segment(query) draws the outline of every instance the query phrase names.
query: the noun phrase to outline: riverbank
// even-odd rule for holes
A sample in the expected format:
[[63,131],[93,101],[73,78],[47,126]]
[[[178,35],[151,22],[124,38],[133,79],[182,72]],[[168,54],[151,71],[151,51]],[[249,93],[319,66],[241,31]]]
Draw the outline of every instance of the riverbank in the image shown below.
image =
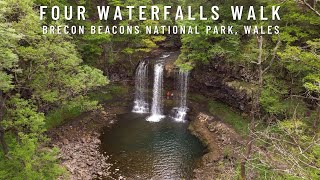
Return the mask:
[[242,142],[240,136],[236,132],[221,121],[212,116],[208,115],[204,113],[200,112],[195,120],[192,121],[189,126],[189,130],[203,142],[206,146],[208,151],[202,158],[198,168],[194,169],[194,179],[200,179],[198,180],[209,179],[232,179],[235,175],[236,172],[235,167],[241,150],[241,146]]
[[59,158],[61,163],[60,164],[66,168],[69,173],[71,179],[92,179],[110,176],[112,172],[109,170],[112,165],[107,163],[108,156],[101,153],[100,148],[101,142],[99,138],[101,134],[101,129],[106,126],[111,127],[116,121],[116,115],[119,111],[123,111],[123,107],[105,107],[104,110],[95,111],[86,113],[81,116],[74,119],[59,127],[53,129],[48,132],[48,136],[51,140],[51,146],[58,147],[60,150],[60,154]]
[[[100,179],[103,177],[110,177],[112,173],[111,168],[112,164],[108,163],[108,156],[102,153],[100,149],[101,145],[100,137],[103,128],[107,127],[111,128],[117,121],[116,115],[127,112],[128,107],[127,103],[119,103],[124,101],[127,102],[128,94],[129,89],[121,85],[112,85],[114,86],[107,87],[95,92],[90,93],[90,99],[99,101],[101,107],[93,111],[82,113],[70,118],[62,118],[60,123],[49,129],[47,133],[48,137],[51,139],[50,146],[59,148],[60,152],[59,156],[60,164],[68,170],[69,179],[75,180],[78,179]],[[122,179],[121,175],[117,173],[117,179]]]
[[221,116],[211,115],[210,103],[205,100],[199,96],[197,98],[198,102],[193,100],[190,101],[190,110],[191,108],[190,117],[191,120],[188,128],[192,134],[199,138],[203,144],[207,147],[207,153],[202,157],[200,162],[197,167],[194,171],[194,179],[200,179],[198,180],[209,179],[232,179],[236,176],[237,170],[237,163],[239,162],[241,149],[244,142],[241,134],[233,129],[233,127],[226,123],[231,120],[229,119],[227,120],[221,119],[225,117],[220,114],[217,114]]
[[[48,135],[51,140],[51,145],[59,148],[61,152],[59,157],[62,166],[66,167],[70,175],[71,179],[92,179],[106,177],[113,179],[125,178],[119,172],[118,165],[112,168],[111,158],[101,150],[101,141],[102,129],[106,127],[111,128],[113,124],[117,122],[117,116],[128,112],[129,107],[127,102],[132,102],[132,81],[124,81],[119,85],[113,85],[90,93],[88,97],[92,100],[105,103],[103,108],[71,118],[72,119],[57,126],[53,125],[50,127],[56,127],[49,131]],[[190,110],[189,115],[191,121],[189,125],[189,129],[197,138],[201,140],[206,147],[208,152],[201,158],[201,161],[194,171],[194,179],[216,179],[220,177],[224,179],[233,177],[236,172],[235,168],[240,155],[242,141],[241,136],[247,126],[241,115],[231,111],[231,107],[227,106],[222,106],[209,97],[205,97],[199,94],[192,94],[192,92],[188,94]],[[166,63],[164,75],[166,79],[165,90],[172,90],[174,82],[173,63],[178,56],[179,52],[173,52]],[[165,100],[165,104],[169,107],[173,106],[173,100]]]
[[[62,166],[66,167],[70,175],[70,179],[88,179],[106,177],[118,177],[114,179],[125,178],[119,172],[115,172],[108,160],[109,156],[101,153],[101,143],[100,138],[103,128],[107,127],[111,128],[117,121],[116,115],[128,112],[128,104],[129,100],[122,100],[124,101],[109,102],[104,105],[102,109],[92,112],[85,113],[78,117],[68,121],[61,126],[51,129],[48,133],[49,138],[51,138],[51,145],[60,148],[60,161]],[[217,117],[213,116],[209,113],[208,107],[200,98],[197,101],[191,100],[190,105],[191,110],[190,117],[192,120],[189,125],[189,130],[206,145],[208,151],[202,158],[196,169],[194,169],[194,179],[215,179],[222,176],[230,178],[235,174],[235,166],[239,157],[240,148],[242,141],[240,135]]]

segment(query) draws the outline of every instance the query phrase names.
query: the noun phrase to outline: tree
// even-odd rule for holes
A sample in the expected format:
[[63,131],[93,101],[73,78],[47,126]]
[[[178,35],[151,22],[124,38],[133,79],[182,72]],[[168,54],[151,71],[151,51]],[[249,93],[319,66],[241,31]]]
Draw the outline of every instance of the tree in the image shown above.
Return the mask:
[[5,93],[11,90],[14,86],[12,81],[13,77],[13,75],[7,72],[11,72],[16,68],[18,60],[18,56],[13,52],[13,44],[15,44],[19,37],[15,30],[10,27],[9,23],[5,23],[3,11],[5,11],[5,7],[6,3],[2,1],[0,1],[1,8],[0,11],[0,138],[1,144],[4,154],[8,154],[8,146],[6,142],[4,137],[5,131],[1,123],[3,119],[5,112],[5,106],[6,98],[4,94]]
[[[319,163],[313,158],[318,152],[318,148],[312,149],[318,142],[318,135],[316,135],[317,131],[313,134],[306,130],[307,125],[296,117],[291,119],[274,125],[270,125],[270,128],[278,128],[279,132],[271,132],[268,126],[265,131],[260,131],[256,133],[253,124],[254,120],[252,119],[250,124],[250,133],[248,138],[245,158],[249,166],[257,171],[262,170],[253,162],[266,163],[266,161],[268,165],[262,168],[270,168],[276,171],[279,166],[276,165],[277,162],[273,162],[276,158],[280,158],[279,164],[284,163],[286,167],[278,168],[282,171],[280,178],[284,174],[295,177],[313,178],[320,174],[318,165],[313,165]],[[305,35],[302,30],[306,27],[294,27],[291,29],[287,27],[283,34],[281,34],[281,41],[286,44],[284,52],[276,51],[279,47],[278,43],[273,51],[269,66],[264,71],[261,67],[263,62],[259,60],[261,57],[261,50],[259,50],[259,57],[256,63],[258,67],[259,76],[259,87],[257,92],[255,92],[255,97],[253,101],[253,109],[257,109],[261,103],[261,98],[259,98],[261,94],[263,85],[263,74],[271,68],[276,57],[281,59],[289,71],[297,73],[299,72],[299,78],[294,80],[299,82],[298,86],[302,84],[305,87],[307,96],[303,96],[315,100],[319,100],[312,95],[317,95],[319,81],[318,77],[319,67],[319,56],[317,53],[317,49],[319,49],[318,43],[308,40],[314,36],[313,31],[314,27],[310,28],[310,24],[307,24],[309,33]],[[268,153],[265,150],[262,154],[267,157],[265,158],[259,155],[259,159],[253,158],[249,158],[252,150],[252,145],[261,154],[262,149],[258,147],[262,142],[272,147],[267,149],[273,153]],[[243,179],[246,179],[244,162],[243,160],[241,167],[241,175]],[[300,42],[304,40],[307,46],[301,47],[297,46],[296,44],[299,39]],[[308,143],[303,143],[301,138],[308,140]],[[303,19],[305,24],[306,18],[301,16],[298,20]],[[251,116],[259,115],[258,111],[253,111],[255,115]],[[304,128],[303,133],[299,132],[300,128]],[[295,35],[289,31],[295,30]],[[320,115],[314,119],[316,122]],[[257,156],[256,152],[251,156]],[[299,155],[298,153],[297,150],[301,150]],[[310,168],[307,171],[303,168]],[[253,139],[256,141],[253,145]],[[300,36],[300,38],[294,37],[296,36]],[[282,159],[284,157],[289,160]],[[290,7],[290,2],[287,7]],[[309,21],[314,21],[308,18]],[[261,136],[256,136],[257,133]],[[309,151],[309,148],[314,150]],[[317,129],[316,125],[313,126]],[[259,47],[262,47],[260,43]],[[289,14],[293,15],[294,13]]]
[[43,133],[45,130],[44,126],[45,118],[43,113],[38,113],[36,108],[29,100],[25,100],[18,96],[14,96],[6,103],[7,109],[5,116],[1,123],[5,130],[10,143],[8,154],[5,156],[0,153],[1,160],[0,169],[0,179],[54,179],[64,173],[64,169],[57,164],[56,156],[58,155],[58,149],[51,149],[39,146],[47,141]]
[[[108,82],[107,78],[103,75],[102,71],[83,64],[81,59],[73,43],[68,35],[59,36],[49,35],[43,35],[40,29],[43,22],[40,22],[32,0],[21,1],[15,0],[7,0],[5,1],[0,1],[1,6],[0,11],[0,140],[1,144],[0,159],[0,179],[54,179],[63,174],[64,170],[58,164],[57,158],[58,152],[57,148],[52,149],[45,147],[48,140],[44,134],[46,130],[45,125],[45,114],[48,110],[53,109],[68,103],[85,105],[84,110],[95,108],[97,101],[92,101],[87,98],[87,93],[97,87],[106,85]],[[61,24],[64,22],[55,22]]]
[[295,73],[300,73],[299,80],[306,91],[301,94],[303,95],[297,94],[293,95],[302,98],[307,98],[314,102],[317,106],[318,115],[314,119],[313,127],[318,130],[318,121],[320,117],[320,105],[320,75],[320,57],[319,53],[320,45],[320,39],[313,39],[315,40],[310,40],[306,42],[306,46],[304,47],[291,46],[287,46],[284,52],[279,53],[282,59],[286,60],[286,67],[290,72]]
[[245,166],[246,162],[250,157],[251,155],[253,139],[252,137],[255,130],[256,122],[257,124],[256,119],[259,118],[261,112],[260,111],[260,106],[261,94],[263,90],[264,86],[264,81],[265,75],[272,66],[274,62],[276,57],[277,51],[280,45],[280,38],[278,38],[277,42],[274,48],[271,52],[270,54],[265,52],[264,53],[263,47],[264,43],[263,42],[264,39],[262,35],[257,35],[257,42],[258,46],[257,59],[256,61],[250,61],[253,63],[257,66],[257,88],[253,95],[252,99],[251,110],[251,118],[249,130],[249,134],[247,138],[246,150],[244,154],[244,157],[241,162],[241,178],[243,179],[247,179],[246,176],[246,170]]

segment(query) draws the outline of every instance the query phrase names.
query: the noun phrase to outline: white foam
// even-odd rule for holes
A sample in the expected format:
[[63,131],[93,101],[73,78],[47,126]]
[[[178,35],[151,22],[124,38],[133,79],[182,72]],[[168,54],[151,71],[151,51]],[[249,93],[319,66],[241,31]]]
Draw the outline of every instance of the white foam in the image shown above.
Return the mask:
[[159,115],[155,114],[150,116],[146,119],[146,120],[150,122],[158,122],[162,119],[166,117],[163,115]]
[[184,107],[186,108],[178,108],[177,107],[173,108],[173,109],[171,118],[177,122],[185,122],[186,120],[186,119],[188,108]]
[[137,100],[135,101],[134,102],[134,106],[132,112],[140,114],[144,114],[149,112],[149,106],[148,108],[149,104],[148,103],[143,101]]

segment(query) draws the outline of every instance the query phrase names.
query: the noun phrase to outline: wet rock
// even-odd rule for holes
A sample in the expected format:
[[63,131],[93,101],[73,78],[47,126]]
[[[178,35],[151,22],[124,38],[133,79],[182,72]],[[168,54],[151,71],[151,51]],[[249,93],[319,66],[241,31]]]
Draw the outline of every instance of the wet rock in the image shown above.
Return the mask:
[[65,143],[65,145],[69,143],[68,139],[63,139],[62,141],[64,145]]
[[237,159],[240,153],[239,152],[241,144],[241,139],[239,135],[232,129],[218,119],[205,113],[199,113],[196,118],[191,121],[189,126],[189,130],[201,140],[207,147],[208,153],[203,156],[200,164],[198,168],[194,170],[194,179],[200,179],[198,180],[209,179],[230,179],[236,171],[234,168],[236,167]]
[[113,116],[110,118],[110,113],[104,112],[103,115],[108,116],[108,120],[104,119],[101,121],[92,121],[91,117],[97,113],[93,112],[87,116],[80,119],[82,120],[76,120],[72,121],[65,125],[57,128],[48,132],[48,136],[52,139],[52,146],[57,146],[60,150],[59,158],[61,161],[61,165],[65,167],[70,173],[70,180],[85,179],[99,179],[103,177],[107,177],[111,174],[110,170],[111,164],[108,163],[108,156],[100,153],[99,149],[101,142],[99,138],[101,128],[105,127],[110,125],[111,120],[115,121]]
[[103,111],[101,111],[101,113],[103,116],[107,116],[108,115],[107,112]]
[[85,138],[81,138],[81,142],[84,143],[86,143],[86,139]]

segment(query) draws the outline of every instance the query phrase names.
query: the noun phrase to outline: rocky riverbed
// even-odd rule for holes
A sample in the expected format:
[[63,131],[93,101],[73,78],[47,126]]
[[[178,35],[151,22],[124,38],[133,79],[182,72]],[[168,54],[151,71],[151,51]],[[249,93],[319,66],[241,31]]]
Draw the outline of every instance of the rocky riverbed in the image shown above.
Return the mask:
[[[102,154],[99,147],[101,143],[99,139],[101,128],[114,124],[116,120],[116,115],[119,108],[110,107],[98,111],[86,113],[76,119],[69,121],[61,126],[49,131],[48,135],[51,140],[51,145],[60,148],[60,154],[59,158],[62,164],[68,171],[70,176],[69,178],[73,180],[79,180],[100,179],[110,177],[111,173],[110,169],[112,164],[107,163],[108,156]],[[122,178],[120,174],[118,179]]]

